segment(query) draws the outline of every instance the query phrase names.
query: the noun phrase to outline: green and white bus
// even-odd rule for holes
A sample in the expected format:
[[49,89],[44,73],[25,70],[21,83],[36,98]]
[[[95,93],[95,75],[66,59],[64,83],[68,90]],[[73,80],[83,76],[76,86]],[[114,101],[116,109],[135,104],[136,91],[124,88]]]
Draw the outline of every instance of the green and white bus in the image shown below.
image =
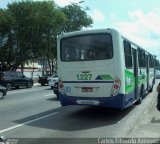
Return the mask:
[[121,109],[127,108],[137,102],[140,104],[143,98],[144,94],[152,91],[155,82],[154,55],[153,55],[134,43],[124,37],[117,31],[113,29],[99,29],[95,30],[90,30],[73,32],[62,35],[57,38],[57,60],[58,64],[59,86],[59,98],[62,106],[73,105],[87,105],[105,107],[109,107]]

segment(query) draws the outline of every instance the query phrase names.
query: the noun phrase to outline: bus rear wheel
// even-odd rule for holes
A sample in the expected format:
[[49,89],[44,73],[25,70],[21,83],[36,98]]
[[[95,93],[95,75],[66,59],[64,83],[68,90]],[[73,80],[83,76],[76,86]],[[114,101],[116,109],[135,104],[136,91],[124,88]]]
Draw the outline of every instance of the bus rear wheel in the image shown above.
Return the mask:
[[137,105],[138,103],[138,105],[142,103],[142,96],[140,96],[136,103]]
[[138,105],[142,103],[143,95],[143,84],[139,93],[139,98],[136,103],[137,105],[138,103]]
[[149,90],[148,92],[152,92],[153,90],[153,83],[152,86]]

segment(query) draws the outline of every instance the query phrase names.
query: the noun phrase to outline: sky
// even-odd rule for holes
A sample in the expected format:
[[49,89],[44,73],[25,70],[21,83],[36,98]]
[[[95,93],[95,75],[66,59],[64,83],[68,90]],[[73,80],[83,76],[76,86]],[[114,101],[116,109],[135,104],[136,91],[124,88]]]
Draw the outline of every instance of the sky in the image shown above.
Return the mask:
[[[160,0],[84,0],[84,2],[82,3],[78,3],[82,0],[54,0],[58,5],[62,7],[68,5],[72,3],[76,3],[80,5],[85,10],[88,6],[90,10],[86,10],[88,14],[92,17],[94,23],[90,29],[112,28],[118,30],[121,34],[127,38],[145,49],[158,57],[156,58],[160,60]],[[3,8],[7,8],[7,4],[17,0],[0,0],[0,7]]]

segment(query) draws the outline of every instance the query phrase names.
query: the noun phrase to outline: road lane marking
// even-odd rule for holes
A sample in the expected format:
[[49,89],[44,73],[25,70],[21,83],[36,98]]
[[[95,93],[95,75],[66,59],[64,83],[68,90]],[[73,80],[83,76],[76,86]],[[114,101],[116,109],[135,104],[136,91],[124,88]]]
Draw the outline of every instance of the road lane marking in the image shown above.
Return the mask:
[[9,94],[20,93],[25,92],[30,90],[31,91],[35,91],[39,89],[25,89],[27,90],[15,91],[8,91],[7,94]]
[[59,112],[55,112],[50,114],[34,119],[29,121],[28,121],[24,123],[13,126],[2,130],[0,130],[0,134],[14,129],[21,127],[30,123],[32,123],[39,120],[52,116],[58,113]]
[[32,91],[41,90],[38,88],[31,88],[22,90],[15,91],[17,90],[13,91],[8,91],[7,94],[12,94],[25,92],[30,91],[31,92]]

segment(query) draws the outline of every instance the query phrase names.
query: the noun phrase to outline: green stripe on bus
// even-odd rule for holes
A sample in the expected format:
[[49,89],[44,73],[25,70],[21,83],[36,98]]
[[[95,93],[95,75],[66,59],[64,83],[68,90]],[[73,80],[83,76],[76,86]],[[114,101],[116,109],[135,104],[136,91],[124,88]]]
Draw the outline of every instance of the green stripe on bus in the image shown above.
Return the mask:
[[[137,87],[141,86],[142,83],[146,83],[147,82],[147,78],[145,75],[144,79],[142,75],[141,75],[137,77],[134,76],[134,73],[129,71],[126,69],[125,72],[125,80],[127,81],[129,78],[130,84],[126,85],[125,84],[125,88],[126,94],[127,94],[133,91],[136,85],[137,86],[139,86]],[[135,85],[135,78],[138,80],[136,80],[137,82]]]
[[103,80],[113,80],[112,76],[106,74],[104,75],[99,75],[101,76]]
[[[127,69],[125,70],[125,81],[130,81],[128,82],[129,84],[128,85],[125,85],[125,90],[127,95],[130,92],[134,90],[134,75],[133,72],[128,71]],[[126,84],[126,83],[125,84]]]

